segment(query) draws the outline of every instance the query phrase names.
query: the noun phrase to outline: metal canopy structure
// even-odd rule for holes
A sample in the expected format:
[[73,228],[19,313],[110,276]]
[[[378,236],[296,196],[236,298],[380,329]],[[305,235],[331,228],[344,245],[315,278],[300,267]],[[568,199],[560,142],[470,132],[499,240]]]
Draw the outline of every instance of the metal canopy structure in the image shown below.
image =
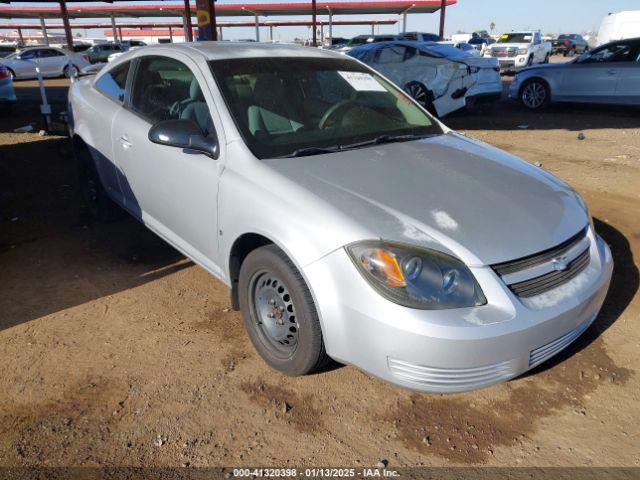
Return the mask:
[[[403,14],[407,10],[411,13],[433,13],[439,10],[444,2],[447,7],[456,4],[456,0],[418,0],[413,1],[397,0],[388,0],[384,1],[350,1],[316,2],[317,15]],[[110,4],[106,5],[76,5],[71,2],[59,2],[67,3],[68,18],[112,18],[175,17],[182,17],[185,12],[185,5],[177,3],[169,4],[164,3],[132,5],[131,0],[125,5]],[[216,2],[215,11],[217,17],[234,16],[312,16],[312,2],[282,3],[229,3],[221,4]],[[13,19],[62,18],[60,6],[19,6],[0,6],[0,18]],[[189,4],[190,10],[195,11],[195,4]]]
[[328,15],[329,38],[332,38],[333,15],[395,14],[403,16],[403,32],[406,28],[406,13],[432,13],[440,10],[440,38],[444,38],[444,22],[446,6],[456,5],[456,0],[390,0],[338,1],[320,2],[314,0],[310,2],[266,3],[232,3],[216,5],[215,0],[196,0],[196,5],[192,5],[189,0],[179,3],[135,4],[136,0],[128,0],[127,4],[117,5],[118,0],[111,0],[109,5],[78,5],[74,2],[70,3],[64,0],[58,0],[56,6],[0,6],[0,18],[13,19],[39,19],[44,41],[48,45],[47,30],[45,19],[62,18],[68,47],[72,49],[73,44],[72,29],[68,19],[89,18],[110,18],[113,37],[117,38],[116,18],[173,17],[182,17],[184,29],[187,33],[187,41],[192,41],[192,9],[196,7],[200,40],[207,39],[216,40],[218,35],[216,24],[218,16],[227,17],[253,16],[256,34],[256,42],[260,40],[260,17],[310,15],[313,34],[313,45],[316,46],[317,15]]

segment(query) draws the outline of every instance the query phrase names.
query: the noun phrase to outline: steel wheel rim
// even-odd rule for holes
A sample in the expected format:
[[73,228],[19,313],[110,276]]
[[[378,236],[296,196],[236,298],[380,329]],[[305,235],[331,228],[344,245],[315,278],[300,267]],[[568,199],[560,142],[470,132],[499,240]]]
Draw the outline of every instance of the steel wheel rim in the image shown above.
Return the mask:
[[524,103],[527,107],[532,108],[537,108],[542,105],[546,98],[546,91],[543,85],[538,82],[533,82],[526,85],[523,90],[522,97]]
[[415,84],[410,84],[412,85],[408,85],[405,91],[414,99],[420,104],[424,107],[427,105],[427,95],[425,89],[419,85]]
[[279,357],[288,358],[295,352],[298,344],[299,328],[294,304],[288,287],[278,276],[268,271],[260,271],[252,279],[250,288],[252,303],[252,316],[262,341]]

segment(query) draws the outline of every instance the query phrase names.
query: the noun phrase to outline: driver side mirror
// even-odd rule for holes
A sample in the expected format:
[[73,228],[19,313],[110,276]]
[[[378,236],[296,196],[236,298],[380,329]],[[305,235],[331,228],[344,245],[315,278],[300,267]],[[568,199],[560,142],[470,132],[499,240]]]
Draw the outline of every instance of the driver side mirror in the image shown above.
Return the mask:
[[153,125],[149,131],[148,136],[150,141],[157,144],[187,149],[202,153],[214,159],[219,158],[219,145],[216,136],[205,137],[201,129],[193,120],[185,119],[171,119],[160,121]]

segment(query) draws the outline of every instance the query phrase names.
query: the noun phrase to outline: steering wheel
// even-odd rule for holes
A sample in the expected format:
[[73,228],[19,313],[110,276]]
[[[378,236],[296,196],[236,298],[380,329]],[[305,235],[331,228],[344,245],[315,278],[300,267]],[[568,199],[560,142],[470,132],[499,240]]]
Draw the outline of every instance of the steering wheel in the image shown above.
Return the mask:
[[319,123],[319,129],[323,129],[327,128],[327,124],[330,119],[340,113],[344,116],[347,111],[354,108],[358,108],[359,106],[355,101],[351,99],[347,99],[339,102],[334,105],[327,110],[321,119]]

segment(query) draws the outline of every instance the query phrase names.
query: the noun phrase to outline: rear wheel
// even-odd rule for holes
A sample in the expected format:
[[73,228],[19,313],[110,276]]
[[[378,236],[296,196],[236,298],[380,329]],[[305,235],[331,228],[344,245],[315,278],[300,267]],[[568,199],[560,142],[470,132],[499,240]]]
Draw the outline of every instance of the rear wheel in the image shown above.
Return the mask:
[[550,91],[548,85],[543,81],[539,79],[533,79],[524,83],[520,91],[520,100],[524,106],[532,110],[537,110],[546,107],[550,101]]
[[320,323],[311,294],[304,280],[289,258],[277,247],[271,244],[256,249],[247,256],[241,266],[239,280],[239,301],[247,332],[258,353],[271,367],[289,375],[305,375],[318,370],[330,361],[325,351]]
[[75,71],[76,76],[79,71],[78,67],[76,65],[72,65],[73,69],[72,71],[69,67],[69,65],[66,65],[63,70],[63,76],[66,78],[70,78],[75,69]]
[[94,161],[85,145],[79,145],[74,141],[74,154],[77,161],[79,185],[83,200],[92,217],[99,221],[105,222],[112,221],[120,217],[123,212],[108,195],[103,186],[96,168]]
[[434,101],[433,93],[429,90],[421,83],[416,81],[412,81],[405,85],[404,91],[418,102],[421,106],[434,115],[437,113],[433,105],[433,99]]
[[567,52],[567,56],[569,57],[573,57],[574,56],[576,52],[575,47],[571,47]]

